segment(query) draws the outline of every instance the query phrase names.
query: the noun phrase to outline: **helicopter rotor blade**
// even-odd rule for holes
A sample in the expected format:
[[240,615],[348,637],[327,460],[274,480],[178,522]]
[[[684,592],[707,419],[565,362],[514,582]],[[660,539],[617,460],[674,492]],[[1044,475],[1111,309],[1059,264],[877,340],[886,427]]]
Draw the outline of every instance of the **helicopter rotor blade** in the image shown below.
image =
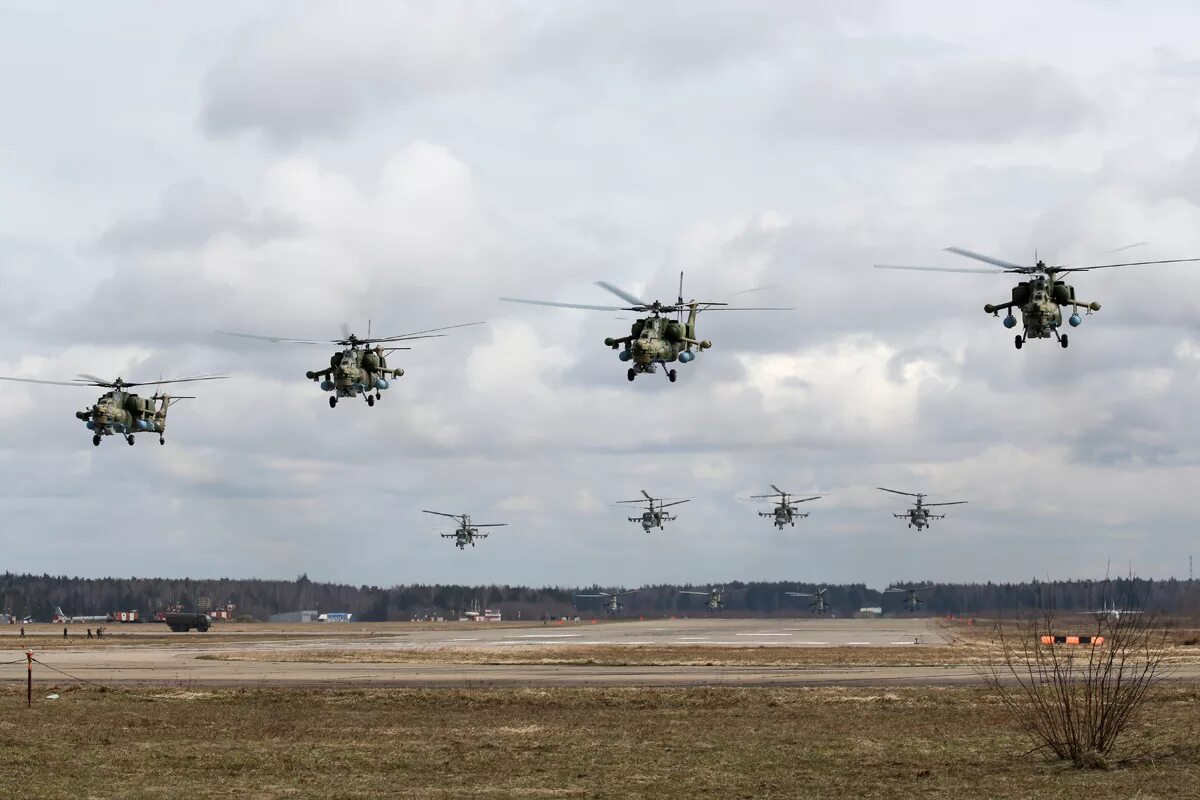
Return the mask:
[[508,297],[500,297],[499,299],[506,302],[563,308],[602,311],[617,311],[640,310],[640,308],[634,308],[585,304],[568,303]]
[[646,500],[650,500],[652,501],[656,498],[652,498],[643,488],[643,490],[639,490]]
[[594,284],[601,287],[633,306],[648,306],[650,304],[634,295],[606,281],[596,281]]
[[461,518],[466,515],[459,515],[442,512],[433,511],[429,510],[422,510],[423,513],[427,513],[446,517],[457,520]]
[[962,248],[956,247],[946,247],[945,251],[959,255],[1008,270],[1026,271],[1031,268],[1027,266],[1017,264]]
[[1057,270],[1058,273],[1083,272],[1097,269],[1101,269],[1130,266],[1152,265],[1195,262],[1200,261],[1200,258],[1188,258],[1184,259],[1177,259],[1150,261],[1117,263],[1113,264],[1092,265],[1081,267],[1069,267]]
[[336,344],[339,340],[311,340],[259,335],[237,332],[227,331],[218,329],[213,332],[221,335],[277,343],[287,343],[321,345]]
[[163,384],[187,382],[192,382],[227,379],[229,375],[204,375],[202,376],[195,376],[176,379],[164,379],[148,382],[122,382],[122,386],[127,387],[135,387],[153,384]]
[[924,503],[924,507],[945,506],[951,505],[966,504],[970,501],[954,501],[952,502],[928,503]]
[[692,501],[689,499],[683,499],[672,502],[664,503],[660,502],[657,506],[661,509],[664,508],[678,505]]
[[897,490],[887,488],[883,487],[875,487],[878,489],[887,492],[913,497],[924,497],[925,495],[921,494],[905,492]]
[[[14,382],[48,385],[75,386],[87,386],[92,384],[81,381],[55,381],[35,379],[23,378],[0,376],[0,380]],[[93,384],[96,385],[110,385],[106,383],[104,384]]]
[[423,338],[436,338],[438,332],[479,325],[487,324],[483,321],[477,321],[446,326],[386,337],[376,337],[357,340],[361,344],[385,343]]
[[982,269],[924,266],[875,264],[874,268],[878,269],[891,270],[925,271],[955,273],[972,274],[1003,274],[1009,271],[1002,269]]

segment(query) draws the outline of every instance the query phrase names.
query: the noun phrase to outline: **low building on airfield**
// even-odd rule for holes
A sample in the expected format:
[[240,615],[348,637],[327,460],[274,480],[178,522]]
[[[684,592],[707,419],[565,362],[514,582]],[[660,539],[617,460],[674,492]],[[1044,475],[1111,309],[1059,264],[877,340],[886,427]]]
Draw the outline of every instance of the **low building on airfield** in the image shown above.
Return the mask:
[[314,623],[318,621],[320,615],[317,610],[301,610],[297,611],[285,612],[269,615],[269,622],[274,623]]

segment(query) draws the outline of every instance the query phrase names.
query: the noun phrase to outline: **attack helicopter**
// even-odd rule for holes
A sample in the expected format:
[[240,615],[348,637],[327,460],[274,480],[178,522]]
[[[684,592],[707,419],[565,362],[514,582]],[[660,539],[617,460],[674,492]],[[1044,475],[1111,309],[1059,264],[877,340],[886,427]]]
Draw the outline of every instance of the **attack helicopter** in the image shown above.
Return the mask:
[[824,614],[828,609],[827,593],[829,588],[823,587],[813,593],[797,592],[785,592],[785,596],[796,597],[807,597],[814,598],[809,602],[810,613],[815,614]]
[[647,509],[639,517],[629,517],[627,521],[640,523],[647,534],[655,527],[663,530],[665,522],[674,521],[678,517],[664,513],[665,508],[689,502],[691,499],[653,498],[644,490],[640,490],[644,497],[644,499],[616,501],[622,504],[647,504]]
[[944,514],[932,514],[928,509],[933,507],[965,504],[969,501],[959,501],[936,503],[925,503],[924,499],[928,495],[919,493],[910,493],[882,487],[875,487],[880,490],[900,495],[916,498],[914,506],[902,514],[893,514],[896,519],[907,519],[909,528],[915,527],[919,531],[929,526],[932,520],[945,518]]
[[795,520],[808,517],[810,513],[800,513],[794,504],[820,499],[823,496],[813,496],[797,499],[790,493],[784,491],[772,484],[773,494],[750,496],[750,500],[779,500],[778,504],[772,512],[758,512],[759,517],[774,518],[773,524],[777,529],[781,530],[787,525],[795,526]]
[[[157,433],[160,445],[164,445],[168,411],[177,401],[196,398],[192,396],[174,396],[156,390],[151,397],[142,397],[126,390],[151,384],[151,382],[127,382],[119,377],[111,381],[82,373],[76,381],[52,381],[0,376],[0,380],[25,383],[66,386],[89,386],[109,389],[91,407],[75,414],[93,434],[92,440],[93,446],[99,446],[104,436],[122,435],[130,446],[134,445],[136,433]],[[206,375],[185,378],[158,380],[153,385],[226,379],[226,375]]]
[[712,588],[708,591],[702,591],[680,590],[679,594],[706,596],[705,608],[709,613],[723,611],[726,606],[724,595],[729,592],[742,591],[742,589],[731,589],[727,590],[723,587],[719,588]]
[[382,392],[390,387],[389,378],[395,379],[405,375],[403,368],[389,368],[386,357],[394,351],[411,349],[401,343],[444,336],[443,331],[483,324],[483,322],[472,322],[384,337],[371,337],[369,322],[367,338],[360,338],[343,325],[342,338],[331,340],[312,340],[266,336],[218,330],[218,334],[276,343],[319,345],[335,345],[342,348],[331,356],[329,368],[304,373],[307,379],[320,383],[321,390],[331,393],[329,404],[331,408],[336,407],[340,398],[362,397],[369,407],[382,398]]
[[1069,306],[1073,310],[1067,321],[1072,328],[1082,325],[1081,308],[1086,316],[1101,309],[1100,303],[1083,301],[1076,298],[1074,287],[1061,280],[1060,276],[1070,273],[1119,267],[1179,263],[1200,261],[1196,258],[1116,263],[1071,267],[1067,265],[1048,265],[1038,258],[1033,266],[1025,266],[957,247],[948,247],[946,251],[991,265],[995,269],[892,265],[874,265],[879,269],[891,269],[979,274],[1017,274],[1029,276],[1028,280],[1021,281],[1012,289],[1010,302],[984,305],[984,312],[997,317],[1000,309],[1008,312],[1002,323],[1007,329],[1014,329],[1018,323],[1011,309],[1016,308],[1021,312],[1023,332],[1015,335],[1014,344],[1017,350],[1030,338],[1046,339],[1055,337],[1063,349],[1069,346],[1068,334],[1059,332],[1063,322],[1062,309]]
[[635,590],[614,593],[602,592],[591,594],[576,594],[576,598],[604,598],[604,607],[606,612],[610,615],[615,615],[619,614],[623,606],[619,599],[622,596],[635,594]]
[[507,523],[492,523],[486,524],[472,523],[470,514],[453,514],[427,510],[422,511],[426,513],[450,518],[458,521],[458,527],[455,532],[447,534],[439,534],[444,538],[455,539],[455,546],[463,551],[469,543],[474,548],[476,539],[487,539],[488,533],[479,531],[478,528],[491,527],[500,527],[507,526]]
[[[698,339],[696,323],[699,313],[710,311],[785,311],[794,309],[787,307],[731,307],[721,302],[683,300],[683,275],[681,271],[677,301],[670,305],[657,300],[648,302],[606,281],[595,281],[597,285],[629,304],[625,306],[612,306],[566,303],[505,297],[499,299],[509,302],[565,308],[604,311],[628,311],[650,314],[635,321],[628,336],[604,338],[605,345],[617,351],[621,362],[632,362],[627,371],[627,380],[634,381],[638,374],[654,374],[660,365],[664,367],[669,363],[689,364],[702,352],[712,347],[712,341]],[[675,368],[666,368],[665,373],[670,383],[678,380]],[[686,309],[688,315],[685,323],[683,315]],[[672,313],[677,317],[673,320],[669,318]]]
[[918,611],[922,603],[919,594],[931,588],[930,586],[924,586],[922,587],[890,587],[884,590],[884,594],[891,593],[907,593],[904,602],[904,607],[908,610],[912,612]]

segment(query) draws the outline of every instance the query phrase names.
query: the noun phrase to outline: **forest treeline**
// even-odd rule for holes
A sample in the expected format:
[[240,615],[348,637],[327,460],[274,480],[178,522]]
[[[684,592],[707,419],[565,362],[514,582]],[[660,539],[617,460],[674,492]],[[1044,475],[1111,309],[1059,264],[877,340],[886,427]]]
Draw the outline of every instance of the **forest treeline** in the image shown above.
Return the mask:
[[[208,610],[231,604],[236,618],[265,620],[272,614],[291,611],[351,612],[360,621],[408,620],[425,617],[455,617],[468,610],[496,609],[507,619],[535,619],[545,616],[601,616],[605,611],[600,599],[576,598],[576,594],[618,590],[625,587],[551,587],[436,585],[401,585],[388,588],[314,582],[304,574],[293,580],[233,579],[92,578],[4,573],[0,577],[0,610],[19,617],[30,616],[39,621],[49,621],[56,605],[69,614],[90,615],[136,610],[145,618],[173,604],[188,610]],[[961,584],[932,584],[921,592],[921,614],[972,616],[1052,606],[1063,611],[1090,611],[1113,606],[1173,614],[1200,613],[1200,581],[1124,579],[1085,581]],[[809,598],[787,597],[786,592],[815,592],[823,586],[790,582],[734,582],[725,585],[725,613],[761,616],[795,616],[809,614]],[[707,592],[708,586],[652,585],[621,598],[623,615],[679,616],[704,614],[706,597],[679,593],[681,589]],[[847,617],[864,608],[881,607],[885,614],[906,614],[904,593],[883,593],[860,584],[829,585],[826,597],[831,613]]]

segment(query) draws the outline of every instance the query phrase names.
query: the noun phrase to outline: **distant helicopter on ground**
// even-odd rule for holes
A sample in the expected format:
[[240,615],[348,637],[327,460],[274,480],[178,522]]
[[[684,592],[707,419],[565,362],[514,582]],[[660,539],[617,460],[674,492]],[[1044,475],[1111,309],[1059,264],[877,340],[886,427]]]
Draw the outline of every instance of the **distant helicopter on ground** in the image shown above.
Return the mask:
[[1193,262],[1200,260],[1196,258],[1118,263],[1072,267],[1065,265],[1048,265],[1038,258],[1033,266],[1025,266],[957,247],[948,247],[947,251],[991,265],[995,269],[892,265],[874,265],[880,269],[891,269],[983,274],[1009,273],[1030,276],[1013,288],[1010,302],[999,304],[985,304],[984,311],[997,317],[1000,310],[1008,311],[1003,323],[1006,328],[1016,328],[1017,320],[1011,311],[1015,307],[1021,312],[1023,333],[1015,335],[1014,345],[1019,350],[1029,338],[1057,338],[1062,348],[1068,347],[1068,334],[1058,332],[1062,324],[1062,309],[1069,306],[1073,310],[1068,320],[1071,327],[1078,327],[1082,322],[1080,307],[1088,315],[1101,309],[1100,303],[1077,300],[1075,289],[1058,278],[1068,273],[1118,267]]
[[827,593],[829,588],[823,587],[813,593],[797,592],[786,592],[785,595],[792,597],[808,597],[813,598],[808,605],[812,614],[824,614],[828,609]]
[[705,608],[709,613],[723,611],[726,606],[724,595],[729,592],[742,591],[741,589],[731,589],[727,590],[723,587],[719,588],[713,588],[708,591],[702,591],[680,590],[679,594],[706,596]]
[[576,598],[603,598],[605,611],[610,615],[618,615],[623,608],[623,604],[619,600],[620,597],[634,594],[636,590],[631,590],[627,591],[614,593],[602,592],[591,594],[576,594]]
[[884,590],[884,594],[891,593],[905,593],[904,607],[909,611],[913,612],[918,611],[923,602],[919,596],[919,594],[932,588],[931,586],[923,586],[921,587],[890,587]]
[[691,499],[653,498],[644,490],[640,490],[644,497],[644,499],[616,501],[622,504],[646,504],[647,508],[639,517],[629,517],[627,521],[640,523],[647,533],[656,527],[662,530],[665,522],[677,520],[677,516],[669,515],[664,512],[665,508],[689,502]]
[[802,519],[809,516],[808,512],[800,513],[794,504],[820,499],[823,496],[812,496],[799,499],[794,499],[793,495],[772,484],[773,494],[750,496],[751,500],[778,500],[778,504],[772,512],[758,512],[759,517],[774,518],[773,525],[781,531],[787,524],[794,527],[796,519]]
[[[679,292],[675,304],[664,304],[659,301],[648,302],[605,281],[597,281],[596,284],[625,301],[629,306],[612,306],[566,303],[505,297],[499,299],[509,302],[575,309],[606,311],[629,311],[650,314],[635,321],[628,336],[616,338],[609,337],[604,340],[605,345],[619,352],[620,361],[632,363],[627,372],[627,380],[634,381],[638,374],[657,372],[657,366],[676,362],[687,364],[694,360],[698,353],[712,347],[712,341],[698,339],[696,325],[699,312],[714,311],[785,311],[794,309],[783,307],[730,307],[724,303],[683,299],[683,273],[680,273]],[[677,372],[673,367],[665,371],[669,382],[676,382]],[[685,309],[688,313],[686,323],[683,318]],[[677,315],[675,320],[670,319],[671,314]]]
[[[195,399],[191,396],[174,396],[156,391],[154,395],[145,398],[126,390],[140,386],[151,385],[151,382],[126,382],[120,377],[110,381],[90,375],[80,375],[76,381],[52,381],[0,376],[0,380],[24,383],[69,386],[88,386],[106,388],[110,390],[99,397],[90,409],[77,412],[75,416],[84,422],[87,428],[93,432],[92,443],[99,447],[103,436],[122,435],[131,447],[137,433],[157,433],[160,445],[165,444],[165,432],[169,408],[182,399]],[[155,381],[152,385],[226,379],[226,375],[208,375]]]
[[935,514],[930,512],[928,508],[962,504],[966,504],[969,501],[959,501],[936,503],[924,503],[924,499],[928,495],[917,493],[909,493],[877,486],[878,490],[916,498],[914,506],[902,514],[893,514],[896,519],[907,519],[909,528],[915,527],[919,531],[929,526],[932,520],[945,518],[945,514]]
[[335,340],[315,340],[284,338],[223,331],[216,332],[224,335],[277,343],[324,345],[332,344],[344,348],[331,355],[329,368],[305,372],[306,377],[315,382],[319,381],[322,391],[330,392],[329,405],[335,408],[340,398],[361,397],[372,407],[390,385],[388,378],[398,378],[405,374],[402,368],[389,368],[386,357],[394,351],[411,349],[397,344],[422,339],[443,337],[442,331],[483,324],[483,322],[473,322],[385,337],[371,337],[368,324],[368,336],[362,339],[349,332],[348,326],[343,325],[343,337]]
[[458,527],[455,532],[447,534],[439,534],[444,538],[455,539],[455,546],[462,550],[468,545],[475,546],[475,540],[487,538],[488,533],[480,532],[478,528],[507,526],[507,523],[492,523],[488,524],[472,523],[470,514],[453,514],[427,510],[422,511],[426,513],[450,518],[458,521]]

